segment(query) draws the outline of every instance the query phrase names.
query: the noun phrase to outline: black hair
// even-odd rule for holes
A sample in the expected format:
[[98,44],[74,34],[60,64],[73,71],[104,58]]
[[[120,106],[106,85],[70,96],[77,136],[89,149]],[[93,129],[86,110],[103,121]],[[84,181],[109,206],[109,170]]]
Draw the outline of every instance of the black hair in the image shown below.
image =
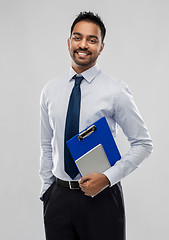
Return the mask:
[[105,25],[104,24],[102,20],[98,14],[93,14],[95,13],[88,11],[90,12],[83,11],[85,12],[80,12],[79,16],[78,14],[76,18],[72,24],[71,28],[71,32],[70,33],[72,34],[74,28],[77,23],[81,21],[85,21],[92,22],[99,26],[101,31],[102,41],[103,42],[105,37],[106,31]]

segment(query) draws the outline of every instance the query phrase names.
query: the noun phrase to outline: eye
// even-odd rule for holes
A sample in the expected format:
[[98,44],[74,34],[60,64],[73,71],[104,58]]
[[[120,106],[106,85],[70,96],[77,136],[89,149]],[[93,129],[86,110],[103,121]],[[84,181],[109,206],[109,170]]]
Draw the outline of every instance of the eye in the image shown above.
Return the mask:
[[95,39],[90,39],[89,42],[93,44],[97,42],[97,40]]
[[73,36],[73,39],[77,41],[81,40],[79,39],[81,38],[77,36]]

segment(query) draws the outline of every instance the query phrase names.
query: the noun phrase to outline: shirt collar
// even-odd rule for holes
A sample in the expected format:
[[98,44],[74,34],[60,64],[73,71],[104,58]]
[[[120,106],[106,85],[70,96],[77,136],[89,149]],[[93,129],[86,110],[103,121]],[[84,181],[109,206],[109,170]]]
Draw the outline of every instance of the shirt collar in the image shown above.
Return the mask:
[[[83,79],[87,79],[86,80],[89,84],[97,75],[100,71],[100,69],[98,65],[99,64],[95,64],[94,66],[85,71],[80,74],[81,75],[85,78]],[[77,74],[71,66],[69,73],[69,81],[72,80],[73,76]]]

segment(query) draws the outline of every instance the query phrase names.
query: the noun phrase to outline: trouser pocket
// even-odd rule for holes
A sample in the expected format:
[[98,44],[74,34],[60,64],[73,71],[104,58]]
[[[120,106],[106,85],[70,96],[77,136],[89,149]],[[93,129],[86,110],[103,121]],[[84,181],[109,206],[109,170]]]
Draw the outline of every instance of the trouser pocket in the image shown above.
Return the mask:
[[51,185],[46,191],[43,195],[43,200],[45,206],[49,200],[53,189],[55,184],[55,180]]

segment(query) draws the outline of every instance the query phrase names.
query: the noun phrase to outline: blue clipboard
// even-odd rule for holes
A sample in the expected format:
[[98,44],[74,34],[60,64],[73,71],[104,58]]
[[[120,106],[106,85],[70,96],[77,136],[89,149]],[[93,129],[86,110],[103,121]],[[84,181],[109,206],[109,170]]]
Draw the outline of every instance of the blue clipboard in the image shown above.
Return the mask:
[[117,161],[121,159],[121,156],[114,139],[105,117],[102,117],[102,118],[95,122],[91,125],[70,139],[66,142],[70,152],[74,160],[75,161],[98,145],[98,144],[102,144],[104,150],[106,154],[111,166],[113,166]]

